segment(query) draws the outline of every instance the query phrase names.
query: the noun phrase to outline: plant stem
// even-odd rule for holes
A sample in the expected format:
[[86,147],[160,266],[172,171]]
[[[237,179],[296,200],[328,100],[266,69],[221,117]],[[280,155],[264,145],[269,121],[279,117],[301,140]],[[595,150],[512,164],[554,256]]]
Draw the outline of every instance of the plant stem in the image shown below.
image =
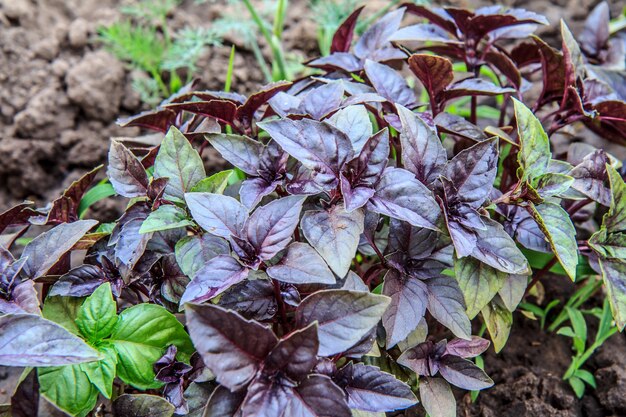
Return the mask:
[[286,326],[287,322],[286,311],[280,288],[280,284],[277,280],[272,280],[274,289],[274,293],[277,303],[283,326]]
[[544,267],[535,274],[534,274],[533,278],[527,288],[524,295],[526,296],[535,285],[539,282],[540,278],[546,274],[556,263],[558,259],[555,255]]

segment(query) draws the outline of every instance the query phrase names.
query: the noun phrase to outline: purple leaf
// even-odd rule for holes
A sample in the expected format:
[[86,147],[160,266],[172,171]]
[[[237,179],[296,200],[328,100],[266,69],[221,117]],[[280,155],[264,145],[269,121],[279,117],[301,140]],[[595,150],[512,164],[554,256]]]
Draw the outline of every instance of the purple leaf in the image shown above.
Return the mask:
[[414,92],[407,84],[402,76],[389,66],[375,62],[370,60],[366,60],[364,65],[365,73],[378,94],[385,98],[391,102],[410,107],[416,104],[416,97]]
[[460,44],[459,41],[450,37],[450,33],[434,24],[428,23],[421,23],[418,24],[407,26],[400,29],[390,37],[391,41],[429,42],[436,42]]
[[148,188],[148,176],[142,164],[132,152],[119,142],[112,140],[109,152],[107,174],[111,183],[117,194],[121,195],[128,198],[145,196]]
[[521,87],[522,83],[522,78],[521,74],[516,65],[508,56],[501,52],[489,51],[485,56],[484,60],[491,64],[501,72],[511,83],[518,91]]
[[487,138],[482,129],[466,120],[465,118],[448,113],[442,112],[437,115],[434,120],[439,130],[445,133],[449,133],[469,139],[476,142],[481,142]]
[[233,286],[223,294],[219,301],[219,305],[224,308],[229,310],[233,310],[237,312],[247,319],[260,321],[267,320],[273,317],[277,311],[277,304],[274,292],[274,288],[271,281],[267,279],[257,279],[253,280],[246,280]]
[[347,213],[341,205],[335,205],[327,210],[307,211],[302,218],[301,225],[303,233],[308,241],[322,257],[333,271],[340,277],[345,276],[349,269],[357,249],[360,235],[363,231],[364,223],[364,213],[360,209]]
[[381,371],[378,367],[361,364],[350,363],[341,368],[335,377],[335,381],[348,393],[348,404],[350,408],[372,412],[388,412],[409,407],[417,403],[417,399],[408,385],[397,379],[391,374]]
[[141,226],[146,219],[150,212],[148,207],[144,204],[140,203],[136,203],[121,217],[112,234],[109,241],[109,246],[114,246],[115,258],[130,269],[133,269],[144,253],[149,241],[154,233],[140,233]]
[[295,242],[288,246],[287,251],[279,263],[266,269],[267,273],[270,277],[280,281],[296,284],[310,284],[314,283],[333,284],[336,282],[334,276],[322,258],[312,247],[305,243]]
[[207,193],[186,193],[185,198],[190,212],[193,218],[203,229],[216,236],[227,238],[231,236],[238,236],[243,229],[245,223],[248,219],[248,211],[243,205],[233,198],[219,194]]
[[429,8],[415,4],[409,3],[404,4],[408,12],[418,16],[423,17],[453,34],[457,34],[457,28],[451,16],[442,8]]
[[248,268],[244,268],[237,260],[228,255],[219,255],[206,263],[203,267],[198,270],[196,274],[188,285],[180,301],[180,305],[191,302],[203,302],[218,295],[233,285],[245,279],[249,272]]
[[386,345],[387,349],[391,348],[404,339],[417,327],[420,321],[424,317],[428,301],[428,290],[425,283],[417,279],[401,273],[395,270],[389,270],[384,277],[384,283],[382,294],[391,297],[391,303],[382,318],[383,325],[387,334],[387,341]]
[[218,385],[211,395],[204,411],[199,410],[202,417],[241,417],[241,407],[247,391],[243,390],[232,392],[227,388],[221,385]]
[[255,178],[250,178],[243,181],[239,191],[241,203],[245,206],[250,209],[254,207],[260,202],[262,198],[274,192],[279,182],[275,182],[269,183],[266,179],[259,177]]
[[302,105],[303,105],[303,110],[314,119],[319,120],[321,119],[329,113],[338,108],[342,101],[344,93],[344,89],[341,83],[335,82],[330,82],[319,87],[309,90],[304,97]]
[[439,371],[444,378],[450,383],[463,389],[470,390],[481,390],[493,386],[493,381],[487,376],[483,370],[470,361],[453,355],[447,355],[441,358]]
[[531,216],[523,207],[515,207],[509,212],[508,219],[504,224],[504,229],[519,243],[526,248],[540,252],[549,253],[550,247],[545,235]]
[[431,371],[429,363],[433,352],[433,342],[429,341],[426,341],[404,351],[397,360],[397,363],[411,369],[419,376],[426,376],[431,375]]
[[245,225],[246,234],[248,241],[254,248],[258,257],[262,260],[269,260],[286,247],[289,243],[295,230],[298,225],[300,214],[305,197],[295,196],[290,196],[281,198],[259,208],[250,216]]
[[574,178],[572,188],[582,193],[588,197],[606,206],[610,206],[611,198],[611,193],[609,188],[604,184],[607,179],[607,175],[605,165],[609,163],[609,159],[605,151],[599,149],[584,157],[582,161],[567,174]]
[[609,27],[610,15],[609,4],[605,1],[601,1],[590,13],[585,21],[584,27],[578,38],[580,42],[580,45],[587,54],[594,56],[598,56],[603,49],[605,48],[610,36]]
[[365,106],[361,105],[354,105],[342,108],[325,121],[343,132],[350,139],[355,154],[360,153],[365,143],[373,135],[373,127]]
[[84,341],[57,324],[34,314],[8,314],[0,317],[0,365],[7,366],[35,367],[42,366],[58,366],[90,362],[101,359],[99,353],[88,345]]
[[473,251],[472,256],[492,267],[506,273],[520,274],[525,272],[528,268],[528,263],[525,257],[517,247],[515,243],[500,224],[486,217],[481,217],[486,227],[484,230],[475,230],[477,237],[477,246]]
[[433,316],[437,320],[452,331],[458,337],[465,339],[470,339],[471,331],[471,324],[465,312],[465,305],[463,295],[455,278],[442,275],[441,276],[427,280],[426,283],[428,287],[428,310]]
[[246,136],[219,133],[207,135],[206,138],[211,144],[220,154],[226,160],[249,175],[256,176],[260,167],[260,157],[264,148],[263,144]]
[[67,252],[93,227],[98,223],[94,220],[81,220],[73,223],[63,223],[40,235],[35,238],[25,246],[21,257],[26,260],[22,270],[24,276],[33,280],[46,274],[51,267]]
[[412,173],[406,170],[399,168],[387,167],[384,172],[379,182],[376,186],[376,193],[369,203],[368,208],[378,213],[409,222],[415,226],[438,230],[436,223],[440,213],[439,207],[428,188],[418,181]]
[[353,12],[344,20],[336,31],[333,37],[330,49],[330,53],[343,52],[348,52],[351,45],[357,20],[364,6],[361,6]]
[[175,254],[177,262],[182,271],[190,278],[194,277],[199,269],[206,263],[213,258],[219,255],[228,255],[230,252],[230,248],[227,242],[223,239],[207,233],[201,236],[196,235],[192,236],[188,236],[178,241],[175,247]]
[[30,280],[26,280],[12,287],[10,291],[10,296],[8,300],[0,298],[0,313],[4,314],[17,313],[27,313],[41,315],[39,304],[39,297],[37,291],[34,286],[34,281]]
[[216,376],[218,382],[233,391],[240,389],[250,382],[269,353],[276,345],[278,341],[272,331],[258,323],[244,319],[236,313],[211,304],[187,304],[185,310],[188,330],[193,343],[205,364]]
[[249,126],[253,118],[254,114],[260,107],[277,94],[286,90],[292,86],[292,83],[288,81],[279,81],[268,84],[262,87],[261,90],[251,95],[237,110],[236,116],[245,126]]
[[311,67],[326,70],[342,70],[349,73],[360,71],[363,67],[360,59],[351,53],[335,52],[330,55],[318,58],[308,62],[307,65]]
[[396,108],[401,122],[400,139],[402,147],[402,162],[404,167],[415,175],[415,177],[425,185],[428,185],[438,178],[447,162],[447,157],[446,152],[437,134],[436,130],[430,127],[420,116],[400,105],[396,104]]
[[48,295],[51,296],[61,296],[82,297],[90,295],[98,287],[107,280],[106,276],[102,270],[97,266],[93,265],[81,265],[71,270],[60,278],[51,288]]
[[455,339],[446,344],[446,354],[458,356],[462,358],[472,358],[478,356],[488,349],[490,342],[487,340],[477,336],[472,336],[471,340]]
[[123,394],[116,399],[111,406],[115,416],[124,417],[169,417],[173,415],[176,408],[165,399],[156,395],[142,394]]
[[340,290],[323,290],[315,293],[303,300],[296,312],[296,319],[300,327],[304,327],[315,321],[318,322],[319,349],[318,356],[329,356],[347,350],[355,344],[377,324],[391,301],[388,297],[369,293]]
[[241,407],[242,416],[259,417],[280,417],[284,415],[285,410],[289,405],[293,391],[292,387],[284,383],[281,378],[261,378],[254,379],[248,388],[247,394]]
[[357,185],[353,186],[347,178],[341,173],[340,181],[342,195],[344,200],[344,204],[347,212],[352,212],[366,205],[375,192],[374,189],[366,185],[365,186]]
[[[358,157],[348,163],[344,169],[345,175],[349,178],[352,185],[365,186],[370,187],[378,182],[388,162],[390,149],[388,128],[385,128],[374,135],[366,141]],[[347,210],[351,211],[357,207],[350,209],[346,203]]]
[[349,138],[341,131],[326,123],[307,119],[297,120],[283,119],[279,120],[259,123],[260,127],[264,129],[286,152],[299,161],[307,168],[314,171],[313,179],[321,186],[328,188],[332,188],[336,186],[340,169],[353,155],[352,145]]
[[387,48],[390,48],[390,39],[397,31],[403,18],[405,9],[401,8],[396,10],[389,12],[366,30],[360,38],[354,48],[354,52],[356,56],[362,59],[380,60],[378,55]]
[[231,101],[216,99],[209,99],[207,100],[181,102],[168,104],[166,108],[180,114],[183,110],[194,114],[205,116],[226,124],[232,124],[237,111],[237,105]]
[[296,417],[351,417],[352,414],[345,400],[345,395],[341,389],[335,385],[329,377],[322,375],[311,375],[300,383],[300,385],[294,389],[293,396],[287,408],[282,415]]
[[269,354],[265,362],[264,371],[270,373],[279,372],[283,372],[290,378],[295,381],[299,381],[306,377],[318,362],[317,354],[319,346],[317,335],[317,323],[314,322],[305,328],[293,332],[286,337],[280,340]]
[[165,133],[174,122],[177,115],[175,111],[165,108],[153,110],[143,112],[136,115],[125,118],[121,118],[116,121],[117,124],[123,127],[137,126]]
[[448,179],[453,183],[457,193],[452,200],[465,203],[474,208],[479,208],[488,196],[496,177],[498,161],[497,139],[491,139],[476,144],[469,148],[465,149],[459,153],[447,164],[444,175]]

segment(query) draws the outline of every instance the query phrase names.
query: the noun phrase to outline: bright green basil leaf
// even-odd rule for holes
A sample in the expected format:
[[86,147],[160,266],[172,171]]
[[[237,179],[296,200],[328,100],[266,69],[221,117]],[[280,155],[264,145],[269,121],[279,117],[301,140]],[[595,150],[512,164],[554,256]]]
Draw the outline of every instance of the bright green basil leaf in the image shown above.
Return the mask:
[[116,366],[118,362],[118,357],[116,351],[110,346],[103,346],[98,350],[104,355],[104,359],[96,362],[85,363],[81,364],[80,368],[87,376],[90,382],[107,398],[111,399],[113,382],[116,375]]
[[521,178],[524,182],[537,177],[546,172],[551,158],[549,139],[540,122],[530,109],[521,102],[513,98],[518,132],[520,143],[520,150],[518,153],[518,160],[521,170]]
[[57,367],[43,367],[37,369],[40,391],[43,396],[59,408],[72,416],[83,417],[87,415],[96,405],[98,394],[98,390],[90,381],[86,373],[81,368],[81,364]]
[[512,324],[513,319],[512,314],[505,306],[499,296],[496,296],[490,303],[481,310],[482,315],[494,346],[495,352],[498,353],[505,345],[508,339]]
[[155,375],[152,367],[154,362],[161,357],[166,347],[172,344],[177,346],[180,359],[187,361],[194,350],[191,340],[179,321],[163,307],[152,304],[139,304],[123,311],[119,316],[118,321],[111,335],[111,341],[117,352],[119,357],[117,368],[118,375],[123,381],[140,389],[158,388],[160,384],[154,380]]
[[185,136],[176,127],[171,127],[161,144],[154,166],[154,178],[169,178],[164,194],[168,198],[172,198],[183,201],[185,193],[190,191],[196,184],[206,176],[203,163],[201,158],[197,151],[193,148]]
[[567,273],[572,280],[576,280],[576,271],[578,263],[578,251],[576,239],[576,231],[568,214],[560,205],[550,202],[546,202],[536,206],[531,204],[531,214],[546,237],[552,250]]
[[76,323],[82,335],[88,340],[94,343],[110,335],[117,321],[117,307],[116,303],[113,299],[110,283],[106,283],[101,285],[89,296],[78,310],[76,319]]
[[455,259],[455,274],[465,300],[467,316],[472,320],[493,298],[503,286],[507,278],[507,274],[498,270],[475,259],[470,257]]
[[79,309],[86,298],[80,297],[72,297],[50,296],[46,298],[42,311],[43,316],[47,319],[59,324],[72,333],[77,335],[81,334],[75,320],[78,314]]
[[200,181],[192,188],[191,192],[205,192],[217,194],[223,194],[228,184],[232,173],[233,175],[233,170],[225,170],[212,175],[209,177],[205,178]]
[[142,234],[173,229],[195,225],[192,221],[188,219],[185,210],[179,207],[172,205],[161,205],[158,209],[150,213],[139,229],[139,233]]

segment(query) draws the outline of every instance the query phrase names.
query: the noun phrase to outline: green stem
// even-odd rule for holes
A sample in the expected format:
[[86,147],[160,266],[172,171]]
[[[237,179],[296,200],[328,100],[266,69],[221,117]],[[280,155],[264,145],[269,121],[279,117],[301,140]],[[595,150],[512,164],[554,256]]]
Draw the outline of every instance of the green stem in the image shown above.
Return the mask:
[[264,58],[258,43],[254,38],[250,44],[254,56],[257,61],[262,72],[267,82],[271,82],[273,78],[271,73]]
[[157,83],[158,86],[162,93],[164,98],[165,98],[169,97],[170,93],[168,88],[164,82],[163,82],[162,78],[158,69],[150,69],[150,74]]

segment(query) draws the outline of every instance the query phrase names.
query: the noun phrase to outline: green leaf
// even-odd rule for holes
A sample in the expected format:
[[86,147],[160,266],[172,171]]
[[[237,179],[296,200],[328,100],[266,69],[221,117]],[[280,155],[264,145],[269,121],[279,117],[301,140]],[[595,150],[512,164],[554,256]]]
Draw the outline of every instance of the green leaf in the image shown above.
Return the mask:
[[584,394],[585,390],[585,386],[582,380],[576,377],[572,377],[568,379],[569,383],[578,398],[582,398]]
[[507,274],[489,266],[471,257],[466,257],[455,260],[455,275],[465,299],[467,316],[472,319],[489,303],[502,287],[507,279]]
[[612,191],[612,198],[609,210],[605,215],[603,219],[603,227],[605,227],[609,233],[626,231],[626,184],[617,171],[611,165],[607,164],[606,167],[609,178],[611,191]]
[[591,236],[588,242],[590,247],[602,257],[607,258],[611,258],[626,259],[626,233],[619,232],[611,233],[607,232],[606,228],[602,228]]
[[112,394],[112,388],[114,379],[116,375],[116,366],[118,362],[118,357],[116,351],[110,346],[103,346],[98,350],[104,355],[105,359],[95,362],[85,363],[81,364],[80,368],[87,376],[89,380],[106,398],[110,399]]
[[81,368],[81,364],[57,367],[43,367],[37,369],[40,391],[43,396],[62,410],[73,416],[84,417],[96,406],[98,391],[95,386],[91,383],[85,372]]
[[79,204],[78,211],[79,218],[83,218],[88,208],[94,204],[99,201],[115,195],[116,193],[111,183],[108,182],[108,180],[102,180],[104,181],[99,183],[85,193]]
[[195,226],[193,222],[187,218],[187,214],[185,210],[173,205],[161,205],[158,209],[150,213],[139,229],[139,233],[141,234],[174,229],[190,226]]
[[505,345],[510,333],[513,319],[512,314],[505,306],[499,296],[497,296],[485,307],[481,311],[485,323],[490,335],[492,341],[494,345],[495,352],[498,353]]
[[448,382],[442,378],[420,377],[419,389],[420,399],[429,416],[434,417],[456,417],[456,401],[454,395]]
[[576,270],[578,263],[578,249],[576,239],[576,231],[567,212],[560,205],[550,202],[546,202],[537,206],[530,204],[531,215],[547,238],[551,248],[568,275],[572,280],[576,280]]
[[152,366],[155,361],[161,357],[166,347],[172,344],[177,346],[180,360],[187,361],[194,350],[190,338],[179,321],[163,307],[152,304],[139,304],[123,311],[119,316],[118,321],[111,335],[111,341],[118,354],[119,360],[117,368],[118,375],[123,381],[140,389],[158,388],[162,384],[154,380],[155,376]]
[[46,298],[42,311],[43,317],[56,323],[62,326],[72,333],[80,336],[80,331],[75,321],[80,307],[86,298],[80,297],[72,297],[50,296]]
[[528,277],[525,275],[509,274],[498,293],[507,309],[512,312],[516,310],[523,297],[528,284]]
[[616,260],[599,258],[599,262],[601,270],[613,316],[620,331],[623,330],[626,323],[626,290],[626,261],[622,260]]
[[230,178],[233,173],[233,170],[225,170],[212,175],[207,178],[205,178],[200,181],[192,188],[191,192],[205,192],[217,194],[223,194],[223,193],[227,186]]
[[164,194],[168,198],[173,198],[184,202],[184,194],[189,191],[201,180],[206,176],[203,163],[201,158],[197,151],[193,148],[185,136],[176,127],[171,127],[161,144],[154,166],[154,178],[169,178]]
[[583,315],[581,311],[567,306],[566,310],[576,337],[580,338],[585,343],[587,339],[587,327],[586,322]]
[[172,417],[175,411],[175,407],[162,397],[154,395],[142,394],[131,395],[129,394],[123,394],[113,404],[113,409],[116,416],[125,417]]
[[547,198],[553,196],[558,196],[566,192],[574,182],[574,178],[567,175],[556,173],[546,173],[537,178],[533,183],[533,187],[541,198]]
[[590,372],[586,370],[580,369],[579,369],[574,372],[574,376],[582,380],[595,389],[596,387],[596,381],[594,375]]
[[567,326],[560,328],[556,333],[559,335],[561,335],[572,338],[576,337],[576,335],[574,331],[571,327]]
[[518,153],[518,160],[522,173],[521,180],[526,181],[538,177],[546,172],[551,156],[549,139],[538,118],[532,112],[532,111],[521,102],[513,98],[515,115],[517,122],[517,128],[520,141],[520,149]]
[[101,285],[89,296],[78,310],[76,319],[76,323],[81,333],[88,340],[95,343],[110,335],[117,321],[117,306],[113,298],[110,283],[106,283]]

